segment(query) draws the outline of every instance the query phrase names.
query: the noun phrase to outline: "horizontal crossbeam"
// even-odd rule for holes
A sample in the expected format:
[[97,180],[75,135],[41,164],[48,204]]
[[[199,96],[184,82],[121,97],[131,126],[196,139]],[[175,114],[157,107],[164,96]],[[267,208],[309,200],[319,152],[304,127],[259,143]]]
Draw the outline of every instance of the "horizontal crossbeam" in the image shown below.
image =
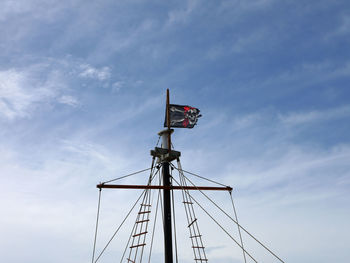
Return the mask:
[[232,188],[228,186],[224,187],[218,187],[198,186],[167,186],[147,185],[124,185],[104,184],[98,184],[96,187],[100,189],[104,188],[115,189],[156,189],[177,190],[203,190],[224,191],[232,191]]

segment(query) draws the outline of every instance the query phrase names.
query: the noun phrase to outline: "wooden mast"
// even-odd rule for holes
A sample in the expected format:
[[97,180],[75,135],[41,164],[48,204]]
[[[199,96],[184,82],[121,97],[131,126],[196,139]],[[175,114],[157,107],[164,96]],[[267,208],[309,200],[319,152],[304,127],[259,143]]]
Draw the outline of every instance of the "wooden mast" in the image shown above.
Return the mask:
[[[165,263],[173,263],[172,233],[171,200],[171,190],[166,188],[173,186],[170,180],[169,165],[170,167],[169,160],[165,160],[162,165],[163,183],[164,188],[163,191],[164,213],[163,215],[164,221],[164,227],[163,225],[164,233],[164,249]],[[169,95],[169,89],[167,89],[166,105],[167,119],[167,126],[168,130],[161,136],[167,136],[167,140],[167,145],[163,145],[163,148],[167,148],[170,156],[171,148],[171,139],[170,118]],[[166,140],[163,140],[164,143]]]
[[171,149],[171,135],[170,118],[170,102],[169,89],[167,89],[166,105],[167,119],[168,136],[168,151],[170,155]]

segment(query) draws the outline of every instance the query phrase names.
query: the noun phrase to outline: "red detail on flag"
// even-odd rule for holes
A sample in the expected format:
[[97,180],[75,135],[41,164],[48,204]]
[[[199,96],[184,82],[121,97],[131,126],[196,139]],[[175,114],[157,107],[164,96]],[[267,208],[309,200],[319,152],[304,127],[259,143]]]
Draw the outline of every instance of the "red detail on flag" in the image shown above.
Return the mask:
[[186,117],[186,119],[184,119],[183,123],[183,127],[187,128],[186,127],[188,126],[189,122],[189,121]]
[[183,127],[184,127],[186,128],[189,124],[188,115],[187,117],[187,112],[192,109],[196,109],[195,108],[187,106],[182,107],[184,108],[184,117],[185,119],[183,121]]
[[184,113],[188,112],[190,109],[194,109],[196,108],[192,107],[185,106],[184,109]]

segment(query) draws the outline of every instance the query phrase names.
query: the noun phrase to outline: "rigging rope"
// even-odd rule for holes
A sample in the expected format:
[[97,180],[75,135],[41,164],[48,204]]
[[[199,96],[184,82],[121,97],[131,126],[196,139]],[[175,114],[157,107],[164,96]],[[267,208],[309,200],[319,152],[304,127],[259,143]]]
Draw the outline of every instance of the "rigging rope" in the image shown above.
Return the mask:
[[[207,260],[207,257],[204,248],[202,239],[199,228],[197,223],[197,219],[195,213],[194,208],[188,193],[188,190],[183,190],[183,188],[181,192],[182,192],[187,220],[189,224],[190,237],[193,248],[195,259],[202,260]],[[179,171],[179,176],[180,182],[183,187],[187,186],[186,182],[184,178],[183,172]],[[178,167],[181,171],[182,169],[181,164],[179,159],[177,161]],[[198,255],[197,257],[196,253],[197,251]],[[196,244],[193,243],[195,242]],[[203,256],[204,258],[201,257]]]
[[106,184],[111,182],[119,180],[124,178],[129,177],[136,174],[141,173],[148,170],[152,169],[154,167],[149,167],[151,168],[147,168],[133,173],[123,176],[113,179],[109,180],[105,182],[102,182],[102,184]]
[[[155,230],[155,226],[157,218],[158,209],[159,199],[159,193],[158,193],[156,206],[155,217],[154,223],[152,231],[151,242],[149,254],[148,262],[150,262],[151,256],[153,245],[153,241]],[[152,179],[152,180],[155,179],[155,178],[159,172],[160,171],[158,165],[157,167],[157,171]],[[153,207],[154,196],[154,194],[152,198],[152,204],[151,204]],[[153,158],[152,165],[153,167],[153,165],[155,158]],[[150,194],[152,194],[152,191],[150,191]],[[159,138],[157,143],[158,145],[159,140]],[[158,191],[160,191],[159,189]]]
[[[238,219],[235,207],[233,200],[232,193],[232,191],[229,191],[230,196],[233,209],[235,217],[235,218],[238,224]],[[239,235],[242,248],[244,247],[243,242],[242,236],[241,234],[240,227],[237,225]],[[244,260],[245,263],[246,263],[246,258],[245,254],[244,249],[242,249]]]
[[[161,200],[160,198],[161,212],[162,220],[163,226],[165,222],[164,219],[164,211],[163,200],[162,191],[161,193]],[[161,173],[159,173],[159,185],[161,185],[163,180],[163,174]]]
[[[257,262],[253,256],[249,253],[236,241],[232,235],[230,235],[226,229],[222,227],[218,221],[204,208],[199,203],[190,193],[189,194],[187,190],[187,195],[191,197],[191,200],[195,201],[195,202],[210,218],[226,233],[241,249],[245,251],[248,256],[255,262],[257,263]],[[181,186],[178,182],[174,179],[175,182],[180,186]]]
[[[194,221],[194,217],[193,219],[192,216],[190,209],[186,204],[188,203],[188,204],[190,203],[190,199],[189,199],[187,194],[185,190],[182,189],[181,191],[183,199],[183,202],[185,210],[186,217],[188,224],[189,224]],[[197,239],[193,240],[191,237],[192,236],[196,236],[196,233],[192,233],[192,229],[190,227],[189,229],[190,235],[191,244],[192,242],[192,247],[198,247],[198,241]],[[182,176],[179,176],[179,181],[180,179],[181,186],[185,186],[185,184],[184,180]],[[193,249],[194,257],[197,258],[196,255],[196,251],[197,250]],[[176,181],[174,178],[172,179],[175,181]],[[195,241],[196,243],[196,244],[194,243]],[[179,173],[180,175],[180,172]]]
[[[199,191],[212,203],[223,213],[230,219],[235,223],[236,223],[239,228],[240,228],[252,238],[264,248],[276,258],[281,262],[284,263],[286,263],[280,258],[266,246],[260,241],[250,233],[242,226],[228,214],[220,207],[210,198],[201,190],[197,188],[198,192]],[[195,187],[197,187],[192,181],[185,176],[184,177]]]
[[[139,253],[140,263],[142,260],[144,249],[144,245],[140,245],[145,244],[147,229],[148,227],[150,207],[151,197],[151,190],[147,189],[144,195],[142,200],[140,209],[133,229],[131,233],[133,233],[132,237],[132,241],[129,253],[127,260],[132,262],[136,262]],[[157,172],[153,174],[154,168],[153,170],[155,159],[153,156],[152,161],[151,170],[148,181],[147,185],[150,186]],[[130,237],[128,242],[130,242]],[[142,244],[140,242],[143,240]]]
[[120,263],[122,263],[123,260],[126,252],[128,248],[128,246],[130,242],[132,235],[133,232],[136,226],[136,225],[135,223],[130,234],[128,241],[126,245],[123,253],[122,256]]
[[[141,217],[140,211],[141,212],[145,212],[147,208],[147,207],[142,205],[150,203],[148,202],[150,198],[150,191],[151,190],[147,189],[145,194],[141,203],[141,207],[140,208],[139,213],[136,220],[143,220],[148,219],[148,216],[145,218],[143,213]],[[136,244],[133,242],[135,242],[135,234],[137,234],[138,226],[136,221],[135,223],[136,227],[134,232],[133,238],[132,244],[131,245],[128,259],[130,260],[131,258],[132,253],[132,249],[135,244],[139,245],[140,243],[141,236],[139,234],[136,238],[137,239]],[[136,250],[134,256],[134,262],[136,261],[139,250],[139,247],[138,245],[135,249]],[[142,246],[141,250],[140,263],[142,260],[143,250],[144,246]],[[142,222],[140,227],[139,231],[142,232],[144,222]],[[146,226],[144,230],[147,231],[148,222],[149,221],[145,222]],[[148,186],[150,184],[149,182]],[[151,180],[151,175],[150,178]],[[145,234],[144,237],[145,239]]]
[[106,249],[114,238],[120,229],[121,227],[127,219],[139,201],[146,191],[147,190],[143,190],[143,191],[134,204],[127,214],[123,221],[122,222],[112,236],[97,258],[94,262],[95,263],[96,263],[105,251]]
[[[142,246],[141,249],[140,263],[141,261],[142,263],[143,252],[144,254],[144,248],[146,247]],[[148,203],[148,205],[150,205],[151,199],[151,190],[149,190]],[[143,238],[143,243],[146,244],[146,235],[144,235]],[[150,222],[146,222],[146,226],[145,227],[146,231],[147,231],[149,223]],[[149,219],[150,217],[151,216],[146,217]],[[146,207],[145,208],[146,210]]]
[[[154,236],[155,232],[155,228],[157,219],[159,203],[160,195],[160,191],[161,191],[159,188],[158,192],[156,206],[154,220],[152,231],[151,241],[149,255],[148,262],[150,263],[151,256],[153,247]],[[152,204],[153,206],[153,202],[154,196],[153,194]],[[157,174],[159,174],[159,170],[158,168]]]
[[96,224],[94,240],[93,248],[92,263],[94,263],[95,252],[96,248],[96,244],[98,228],[99,218],[100,211],[101,195],[101,190],[102,190],[100,187],[99,191],[98,206],[97,213]]
[[[174,229],[174,233],[175,249],[175,253],[176,263],[178,263],[178,251],[177,244],[176,227],[176,221],[175,214],[174,197],[174,192],[175,191],[171,190],[172,198],[172,203],[173,215]],[[171,174],[170,176],[172,180],[172,170],[174,169],[171,169]],[[172,182],[171,183],[172,185]]]
[[155,217],[152,233],[152,235],[150,249],[148,262],[150,263],[151,256],[153,247],[153,243],[154,239],[155,229],[157,218],[159,202],[161,196],[160,193],[161,190],[159,188],[158,193],[156,208]]
[[[152,161],[150,177],[148,183],[149,185],[156,176],[158,172],[159,174],[159,167],[155,167],[157,168],[157,170],[153,175],[154,169],[154,159],[153,157]],[[123,260],[125,256],[126,250],[127,252],[128,246],[129,244],[134,231],[136,227],[136,225],[135,223],[132,229],[127,243],[123,252],[122,257],[120,263],[122,263]],[[145,195],[146,197],[146,192]],[[147,191],[146,189],[145,191]]]
[[215,181],[201,176],[185,170],[178,168],[172,164],[171,163],[172,167],[173,167],[180,172],[184,172],[192,175],[202,179],[213,183],[219,185],[226,187],[228,186],[225,185]]

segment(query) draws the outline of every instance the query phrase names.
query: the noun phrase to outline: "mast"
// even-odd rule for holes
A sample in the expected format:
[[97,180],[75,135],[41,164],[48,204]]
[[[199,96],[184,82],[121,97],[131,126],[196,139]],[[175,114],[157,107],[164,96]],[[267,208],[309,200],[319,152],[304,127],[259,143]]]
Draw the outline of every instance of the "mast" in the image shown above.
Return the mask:
[[[172,239],[172,235],[171,204],[171,194],[170,189],[163,189],[164,215],[163,214],[164,221],[164,227],[163,225],[164,233],[164,249],[165,263],[173,263]],[[171,150],[171,134],[173,130],[170,129],[169,101],[169,89],[167,89],[166,109],[167,115],[167,129],[159,133],[162,137],[162,148],[167,149],[170,156]],[[170,161],[164,160],[162,167],[163,183],[163,187],[170,187],[172,184],[170,179],[169,166]]]

